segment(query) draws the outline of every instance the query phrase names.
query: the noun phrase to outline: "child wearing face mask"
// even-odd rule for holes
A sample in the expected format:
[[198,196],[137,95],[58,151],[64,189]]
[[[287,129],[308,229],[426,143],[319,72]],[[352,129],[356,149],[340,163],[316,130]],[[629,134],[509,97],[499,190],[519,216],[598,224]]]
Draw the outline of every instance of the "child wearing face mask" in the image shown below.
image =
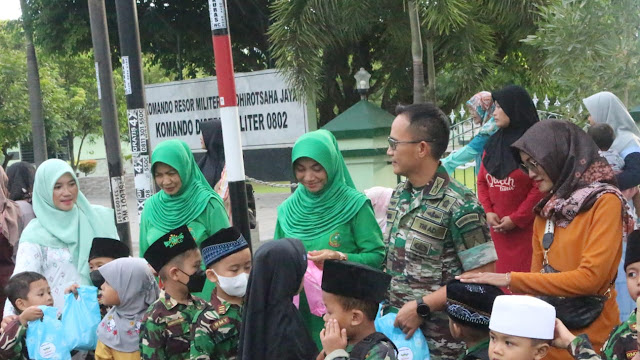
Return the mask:
[[143,318],[140,330],[140,345],[141,359],[146,360],[173,359],[188,359],[192,337],[191,330],[191,324],[198,314],[206,308],[206,301],[191,295],[192,292],[201,292],[207,279],[205,273],[201,268],[202,259],[196,243],[187,226],[183,226],[170,231],[150,245],[143,256],[157,273],[163,283],[164,288],[160,293],[159,299],[149,307]]
[[102,290],[102,295],[100,299],[100,303],[107,306],[112,306],[97,328],[98,341],[95,353],[96,360],[126,360],[140,359],[139,344],[139,336],[142,318],[148,307],[158,299],[159,289],[150,268],[144,259],[136,258],[120,258],[103,265],[91,273],[91,279],[95,286]]
[[242,307],[252,263],[251,252],[245,239],[241,233],[232,226],[221,230],[204,241],[200,245],[202,256],[205,263],[207,279],[216,284],[216,288],[211,295],[210,307],[201,313],[193,324],[192,331],[194,335],[190,351],[191,359],[205,360],[212,359],[220,360],[231,359],[236,359],[242,318]]

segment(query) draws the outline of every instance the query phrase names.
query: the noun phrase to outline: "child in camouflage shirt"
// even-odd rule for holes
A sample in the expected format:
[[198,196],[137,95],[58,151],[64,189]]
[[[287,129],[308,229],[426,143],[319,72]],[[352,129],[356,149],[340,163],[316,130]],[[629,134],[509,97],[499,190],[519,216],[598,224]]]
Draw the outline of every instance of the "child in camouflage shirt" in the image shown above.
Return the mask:
[[324,262],[322,285],[323,297],[327,312],[324,316],[325,328],[320,333],[323,350],[316,359],[335,360],[360,359],[375,360],[396,360],[396,349],[394,344],[384,335],[376,331],[374,323],[378,308],[378,304],[384,299],[391,279],[390,275],[365,265],[346,261],[328,260]]
[[191,295],[192,292],[201,292],[207,277],[201,267],[201,256],[194,239],[186,225],[169,232],[152,244],[144,253],[144,257],[157,273],[164,285],[158,300],[150,306],[143,318],[140,333],[140,347],[141,359],[148,360],[177,360],[188,359],[192,335],[190,329],[193,321],[206,306],[206,301]]
[[221,230],[204,241],[200,245],[202,256],[207,268],[206,273],[208,279],[217,285],[211,296],[211,304],[197,318],[192,327],[193,339],[190,350],[190,356],[192,360],[233,360],[237,358],[240,329],[242,318],[242,306],[252,262],[251,253],[247,242],[241,233],[232,226]]
[[51,290],[45,277],[38,273],[26,271],[12,276],[5,289],[8,298],[16,311],[19,312],[19,316],[11,321],[0,333],[0,359],[11,360],[24,360],[29,359],[26,344],[26,333],[28,322],[43,318],[44,313],[37,307],[42,305],[53,306],[53,299],[51,295]]
[[[573,335],[559,320],[556,325],[558,335],[554,341],[553,345],[562,348],[566,348],[573,356],[577,360],[598,360],[602,359],[611,360],[630,360],[638,353],[637,332],[636,324],[637,318],[637,309],[631,313],[627,320],[614,328],[609,337],[604,344],[600,356],[595,352],[588,337],[584,334],[577,336]],[[627,247],[624,264],[627,282],[627,288],[631,297],[636,302],[640,293],[640,230],[635,230],[627,237]]]

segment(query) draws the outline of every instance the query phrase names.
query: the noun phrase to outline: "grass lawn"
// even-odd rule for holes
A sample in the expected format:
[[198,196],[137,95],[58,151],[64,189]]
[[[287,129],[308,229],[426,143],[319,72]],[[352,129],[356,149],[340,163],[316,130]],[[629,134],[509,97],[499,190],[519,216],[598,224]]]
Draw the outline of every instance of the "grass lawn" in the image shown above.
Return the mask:
[[453,177],[458,181],[474,192],[476,192],[476,179],[475,172],[473,166],[465,169],[456,169]]
[[[291,192],[290,188],[285,188],[275,187],[259,184],[252,182],[248,182],[253,186],[254,191],[256,194],[275,193],[289,193]],[[287,181],[275,181],[272,183],[283,184],[289,184],[289,182]]]

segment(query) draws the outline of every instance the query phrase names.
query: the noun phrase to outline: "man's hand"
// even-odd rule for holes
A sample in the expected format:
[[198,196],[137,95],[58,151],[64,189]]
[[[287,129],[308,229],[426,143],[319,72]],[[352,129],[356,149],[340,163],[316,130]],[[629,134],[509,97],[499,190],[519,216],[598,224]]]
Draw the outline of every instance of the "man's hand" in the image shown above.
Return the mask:
[[347,338],[346,329],[340,329],[340,327],[337,320],[331,319],[326,322],[325,327],[320,333],[320,338],[323,348],[325,354],[329,354],[334,351],[340,349],[346,349],[347,345]]
[[555,324],[554,334],[554,338],[552,342],[552,346],[562,349],[567,349],[571,343],[577,336],[573,335],[559,319],[556,319]]
[[499,225],[500,224],[500,220],[499,216],[495,213],[490,212],[486,214],[487,223],[492,227],[495,227]]
[[417,314],[417,301],[410,301],[403,305],[399,311],[394,322],[394,326],[400,328],[406,335],[406,339],[409,340],[413,336],[415,332],[423,322],[423,318]]
[[23,326],[26,326],[28,322],[43,318],[44,315],[42,310],[36,306],[31,306],[24,310],[19,316],[20,321]]

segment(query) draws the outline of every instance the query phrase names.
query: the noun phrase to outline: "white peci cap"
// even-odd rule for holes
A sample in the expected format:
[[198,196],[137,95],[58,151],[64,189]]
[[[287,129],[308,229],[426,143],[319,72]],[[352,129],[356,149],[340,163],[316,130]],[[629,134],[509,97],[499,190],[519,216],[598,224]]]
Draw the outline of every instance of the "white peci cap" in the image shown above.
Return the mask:
[[502,295],[497,297],[494,302],[489,325],[490,330],[509,335],[535,339],[550,340],[554,339],[554,333],[556,313],[555,308],[546,302],[537,298],[531,296],[517,295]]

